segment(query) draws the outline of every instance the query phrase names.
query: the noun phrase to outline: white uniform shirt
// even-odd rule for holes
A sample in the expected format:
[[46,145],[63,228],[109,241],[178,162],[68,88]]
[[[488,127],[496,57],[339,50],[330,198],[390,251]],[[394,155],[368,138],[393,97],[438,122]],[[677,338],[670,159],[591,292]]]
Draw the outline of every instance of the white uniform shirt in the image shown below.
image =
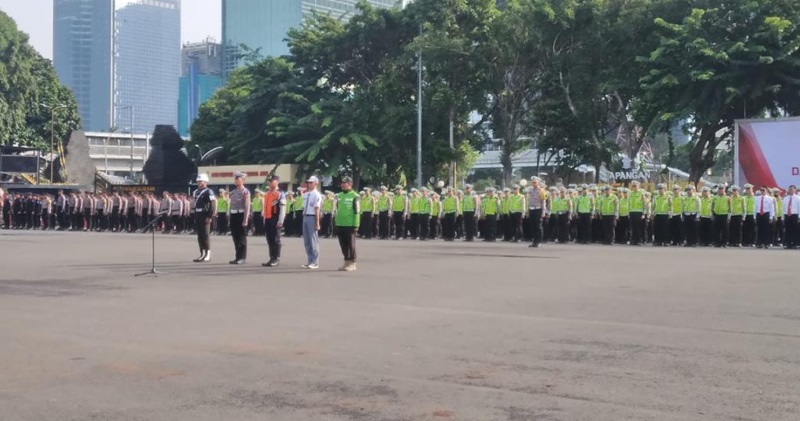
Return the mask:
[[784,214],[788,216],[791,215],[796,215],[800,214],[800,196],[796,195],[788,195],[783,198],[783,208]]
[[770,218],[773,219],[776,217],[775,212],[775,204],[773,198],[767,195],[763,195],[761,196],[757,196],[755,200],[755,215],[758,216],[762,214],[766,214],[770,215]]
[[315,209],[321,207],[322,195],[316,190],[312,190],[304,195],[304,215],[309,216],[313,216],[316,214]]

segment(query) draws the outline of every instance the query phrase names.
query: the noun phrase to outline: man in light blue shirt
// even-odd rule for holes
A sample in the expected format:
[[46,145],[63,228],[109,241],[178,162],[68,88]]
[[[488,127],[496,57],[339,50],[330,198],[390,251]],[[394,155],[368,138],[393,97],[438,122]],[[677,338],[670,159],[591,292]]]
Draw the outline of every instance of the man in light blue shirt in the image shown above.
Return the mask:
[[316,176],[310,176],[307,181],[308,190],[304,196],[302,229],[305,249],[307,254],[308,263],[301,267],[308,269],[318,269],[319,265],[319,240],[318,233],[320,229],[320,220],[322,197],[317,188],[319,181]]

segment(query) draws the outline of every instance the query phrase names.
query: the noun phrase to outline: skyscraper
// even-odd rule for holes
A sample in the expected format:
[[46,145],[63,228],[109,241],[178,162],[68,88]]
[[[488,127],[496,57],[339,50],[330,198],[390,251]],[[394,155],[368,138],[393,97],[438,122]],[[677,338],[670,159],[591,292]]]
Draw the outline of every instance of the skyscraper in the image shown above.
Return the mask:
[[[241,48],[242,44],[251,50],[257,50],[263,56],[279,56],[288,54],[288,47],[285,40],[288,29],[300,26],[304,18],[314,13],[329,13],[333,16],[347,19],[354,14],[358,0],[222,0],[223,74],[225,76],[242,64],[241,56],[244,52]],[[402,4],[402,0],[368,0],[374,7],[391,7]]]
[[112,126],[113,56],[114,0],[54,0],[53,5],[54,19],[53,28],[54,66],[61,82],[73,90],[82,120],[84,130],[97,131],[106,131]]
[[177,126],[178,85],[181,72],[181,48],[180,37],[181,15],[181,0],[139,0],[116,11],[116,57],[115,126],[121,129],[129,127],[132,118],[134,134],[152,132],[157,123]]
[[209,99],[222,84],[221,71],[221,45],[210,38],[202,42],[185,44],[182,49],[182,73],[179,84],[178,119],[178,132],[184,137],[188,136],[191,125],[197,117],[200,105]]

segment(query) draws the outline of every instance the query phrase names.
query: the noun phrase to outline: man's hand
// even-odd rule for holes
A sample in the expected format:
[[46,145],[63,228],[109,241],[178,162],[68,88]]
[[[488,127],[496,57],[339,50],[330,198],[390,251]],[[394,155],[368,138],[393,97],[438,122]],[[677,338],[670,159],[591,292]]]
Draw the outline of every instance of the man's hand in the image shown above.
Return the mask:
[[205,220],[206,223],[211,223],[212,219],[211,217],[206,217]]
[[321,227],[319,223],[316,223],[315,229],[317,230],[315,231],[320,231],[321,229]]
[[281,223],[277,224],[276,223],[276,228],[279,229],[283,228],[283,224]]

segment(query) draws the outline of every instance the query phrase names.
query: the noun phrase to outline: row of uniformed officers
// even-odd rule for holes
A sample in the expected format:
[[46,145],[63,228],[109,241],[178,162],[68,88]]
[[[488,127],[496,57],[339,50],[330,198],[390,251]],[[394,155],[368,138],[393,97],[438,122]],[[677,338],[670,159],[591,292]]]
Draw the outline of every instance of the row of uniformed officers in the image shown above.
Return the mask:
[[[800,205],[795,186],[790,187],[784,197],[779,189],[730,186],[705,186],[698,193],[693,185],[683,188],[677,185],[670,190],[663,184],[658,185],[654,193],[643,190],[638,182],[633,182],[629,189],[590,185],[546,188],[539,186],[540,180],[533,180],[533,186],[523,193],[518,185],[500,192],[490,187],[480,196],[468,184],[464,192],[446,188],[441,195],[426,188],[406,191],[399,185],[392,194],[385,186],[374,192],[366,187],[360,194],[361,225],[358,236],[367,239],[416,239],[423,240],[441,238],[448,242],[459,238],[469,241],[479,238],[490,242],[499,239],[512,242],[531,241],[533,247],[543,242],[621,244],[640,245],[650,243],[657,246],[771,247],[780,244],[792,249],[798,246],[797,217]],[[330,221],[335,212],[332,192],[326,192],[323,207],[322,236],[331,236],[333,231]]]

